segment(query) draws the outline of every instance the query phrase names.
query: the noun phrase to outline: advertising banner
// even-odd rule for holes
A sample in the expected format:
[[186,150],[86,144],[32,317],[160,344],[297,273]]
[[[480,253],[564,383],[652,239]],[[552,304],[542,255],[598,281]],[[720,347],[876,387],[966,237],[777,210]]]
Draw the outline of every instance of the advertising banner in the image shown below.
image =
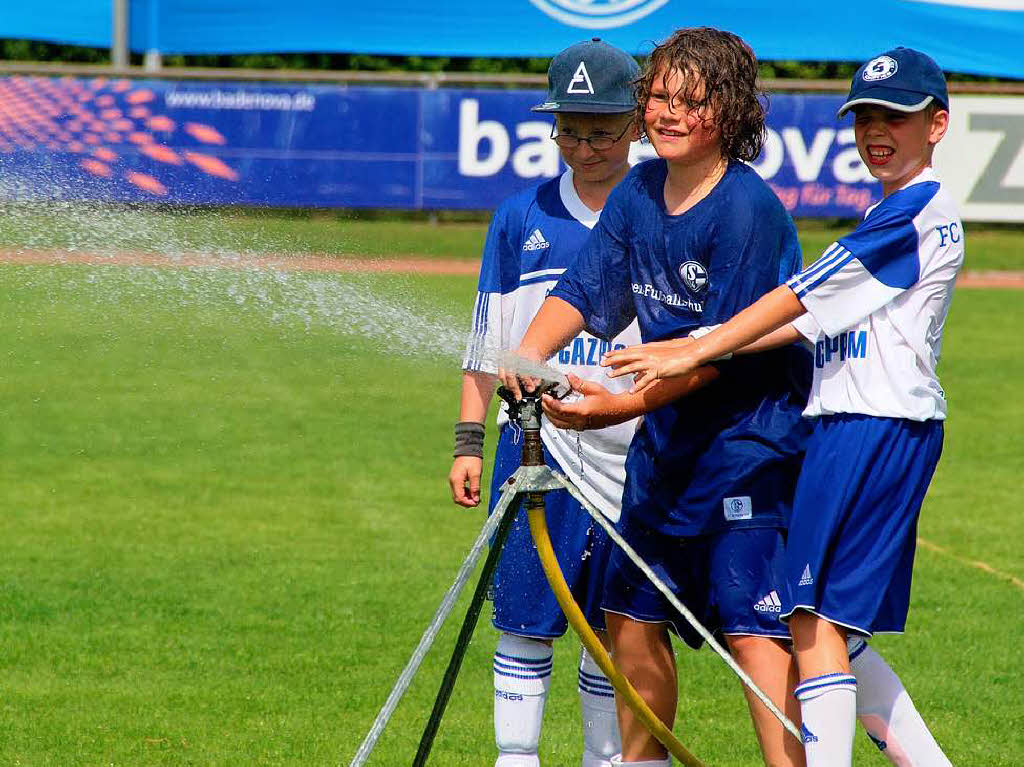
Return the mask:
[[[491,209],[511,193],[559,174],[563,167],[551,136],[552,117],[528,111],[545,97],[542,91],[318,86],[30,77],[14,76],[0,79],[0,199],[32,200],[69,199],[290,207],[436,209]],[[850,117],[835,121],[840,95],[770,95],[767,136],[762,154],[753,164],[795,217],[860,217],[880,192],[857,153]],[[936,167],[950,186],[967,220],[1024,221],[1024,98],[953,98],[951,127],[936,156]],[[634,160],[653,156],[649,144],[634,144]]]

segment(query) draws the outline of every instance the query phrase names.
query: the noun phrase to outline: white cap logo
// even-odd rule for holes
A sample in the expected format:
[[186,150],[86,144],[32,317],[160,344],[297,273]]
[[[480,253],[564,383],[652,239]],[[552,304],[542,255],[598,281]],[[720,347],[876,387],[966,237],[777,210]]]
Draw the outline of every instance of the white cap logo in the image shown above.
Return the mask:
[[589,75],[584,62],[581,60],[575,73],[566,90],[566,94],[587,94],[594,95],[595,92]]
[[866,64],[861,78],[866,81],[877,81],[887,79],[895,74],[898,69],[898,62],[890,56],[883,55],[872,60]]

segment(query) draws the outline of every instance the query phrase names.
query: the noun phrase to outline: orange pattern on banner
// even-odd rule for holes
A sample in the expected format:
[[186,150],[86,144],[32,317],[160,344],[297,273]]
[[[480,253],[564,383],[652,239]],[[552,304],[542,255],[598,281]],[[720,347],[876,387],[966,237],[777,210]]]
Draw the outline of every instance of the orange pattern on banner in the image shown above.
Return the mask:
[[[93,179],[122,179],[137,188],[157,196],[168,195],[167,183],[158,177],[161,167],[182,166],[187,162],[209,176],[233,182],[239,181],[239,173],[216,156],[189,150],[190,140],[205,145],[226,146],[230,141],[213,126],[187,121],[179,131],[177,122],[165,114],[155,113],[157,94],[149,88],[135,86],[132,80],[101,77],[85,80],[68,77],[15,76],[0,78],[0,154],[43,151],[67,155],[84,155],[76,166]],[[151,173],[129,168],[138,164],[131,159],[159,162]]]
[[237,172],[232,169],[216,157],[189,151],[184,152],[185,159],[208,174],[236,182],[239,178]]
[[167,191],[166,187],[150,175],[133,171],[129,171],[126,175],[126,179],[131,183],[144,190],[157,195],[166,195]]
[[181,157],[174,151],[164,146],[152,144],[143,146],[140,150],[141,153],[157,161],[179,165],[183,164]]
[[184,128],[187,133],[197,140],[204,143],[224,145],[228,142],[223,135],[213,127],[198,123],[189,122],[185,124]]
[[87,159],[80,160],[80,165],[90,174],[103,177],[110,177],[112,173],[110,167],[104,163],[97,160]]
[[152,116],[146,122],[147,126],[152,130],[157,131],[173,131],[175,128],[175,122],[166,116]]

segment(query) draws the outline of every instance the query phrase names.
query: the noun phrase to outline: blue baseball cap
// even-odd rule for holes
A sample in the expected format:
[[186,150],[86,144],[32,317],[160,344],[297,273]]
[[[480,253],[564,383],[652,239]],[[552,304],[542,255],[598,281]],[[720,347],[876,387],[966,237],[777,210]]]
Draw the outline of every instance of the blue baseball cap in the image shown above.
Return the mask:
[[852,80],[847,100],[837,112],[837,119],[859,104],[875,104],[903,112],[917,112],[935,101],[947,110],[949,103],[947,85],[943,72],[931,58],[916,50],[904,47],[898,47],[871,59],[859,68]]
[[640,77],[640,69],[633,57],[597,37],[567,48],[552,59],[548,71],[548,93],[545,101],[531,108],[535,112],[561,112],[607,114],[618,114],[631,112],[635,109],[634,84]]

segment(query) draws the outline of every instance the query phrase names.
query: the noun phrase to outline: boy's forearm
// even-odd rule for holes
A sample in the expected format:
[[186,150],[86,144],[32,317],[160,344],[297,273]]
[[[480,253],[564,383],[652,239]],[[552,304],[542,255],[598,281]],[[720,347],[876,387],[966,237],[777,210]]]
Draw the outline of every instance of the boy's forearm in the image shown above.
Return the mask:
[[581,313],[572,305],[560,298],[548,296],[543,303],[530,325],[520,344],[519,353],[525,357],[539,361],[545,361],[585,328],[585,322]]
[[623,405],[631,412],[630,418],[650,413],[668,403],[689,395],[716,380],[721,374],[715,366],[705,365],[685,376],[658,380],[651,386],[637,394],[625,393],[621,396],[629,398]]
[[735,354],[749,354],[763,352],[790,345],[805,340],[803,335],[791,323],[787,324],[751,343],[737,350]]
[[[750,347],[805,313],[805,309],[793,291],[787,285],[781,285],[732,318],[712,332],[694,342],[694,350],[701,361],[708,362],[739,350],[751,351]],[[752,350],[763,351],[773,347],[759,345]],[[766,343],[778,341],[777,337]]]
[[494,374],[477,371],[464,371],[461,390],[459,422],[485,423],[486,418],[495,389],[497,378]]
[[595,411],[589,414],[590,423],[596,426],[608,426],[622,423],[646,415],[671,402],[686,396],[709,384],[718,378],[720,374],[716,367],[708,365],[700,368],[686,376],[667,379],[660,379],[640,393],[622,392],[602,400],[596,407]]

